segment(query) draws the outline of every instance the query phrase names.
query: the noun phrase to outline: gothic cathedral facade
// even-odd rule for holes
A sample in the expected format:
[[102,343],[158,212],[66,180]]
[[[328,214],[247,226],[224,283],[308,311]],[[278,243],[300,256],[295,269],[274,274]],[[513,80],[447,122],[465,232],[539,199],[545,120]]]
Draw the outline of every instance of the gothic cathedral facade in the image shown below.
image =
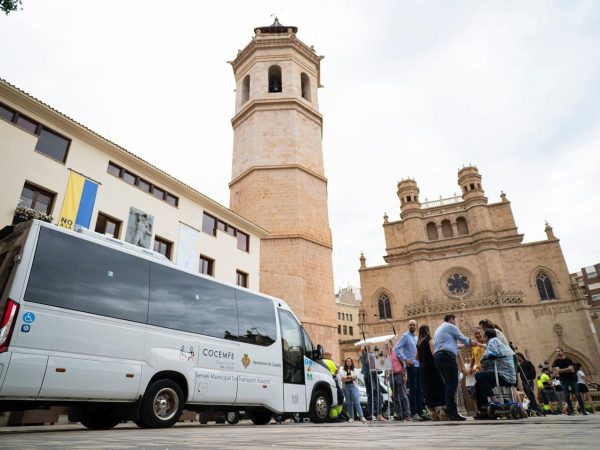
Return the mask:
[[232,175],[230,185],[230,206],[232,210],[266,229],[271,235],[261,240],[260,263],[260,291],[283,299],[293,308],[315,343],[320,343],[337,357],[337,343],[336,312],[333,282],[331,231],[329,225],[327,198],[327,180],[324,174],[322,139],[323,118],[318,109],[318,89],[320,85],[320,62],[322,57],[296,37],[297,27],[282,26],[277,19],[272,25],[255,29],[255,36],[231,63],[236,81],[235,115],[232,120],[234,133]]
[[509,340],[537,366],[552,364],[555,347],[562,347],[572,360],[581,362],[586,373],[596,376],[600,375],[600,344],[584,295],[571,279],[560,245],[550,226],[546,225],[547,240],[523,244],[523,235],[518,233],[510,203],[503,193],[497,203],[488,203],[477,167],[469,166],[458,171],[458,181],[462,195],[421,204],[418,185],[412,178],[398,182],[401,215],[400,220],[392,221],[385,215],[383,226],[387,252],[384,265],[367,267],[365,258],[361,255],[360,277],[366,330],[369,335],[390,334],[390,320],[401,333],[405,331],[408,320],[415,319],[420,324],[429,324],[432,334],[448,312],[457,314],[457,323],[464,333],[471,336],[473,327],[482,319],[490,319],[501,327]]

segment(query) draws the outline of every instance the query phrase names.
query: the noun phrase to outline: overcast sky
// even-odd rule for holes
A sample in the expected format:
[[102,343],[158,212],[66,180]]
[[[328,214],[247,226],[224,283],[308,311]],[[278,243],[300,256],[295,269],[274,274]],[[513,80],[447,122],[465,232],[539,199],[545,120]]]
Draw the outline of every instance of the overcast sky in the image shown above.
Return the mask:
[[393,221],[399,219],[398,180],[409,176],[418,180],[421,201],[458,194],[457,170],[464,165],[477,164],[489,202],[497,202],[502,189],[512,203],[516,221],[527,242],[545,239],[544,221],[548,219],[561,243],[570,272],[600,261],[600,1],[308,1],[129,1],[23,0],[23,10],[0,18],[0,73],[1,77],[228,207],[232,149],[231,119],[234,113],[235,87],[232,69],[227,63],[252,39],[254,27],[271,24],[275,12],[283,24],[298,26],[298,37],[325,57],[321,66],[320,112],[324,115],[323,149],[328,183],[330,224],[333,232],[335,288],[359,284],[358,259],[362,250],[369,266],[383,264],[385,249],[382,226],[385,211]]

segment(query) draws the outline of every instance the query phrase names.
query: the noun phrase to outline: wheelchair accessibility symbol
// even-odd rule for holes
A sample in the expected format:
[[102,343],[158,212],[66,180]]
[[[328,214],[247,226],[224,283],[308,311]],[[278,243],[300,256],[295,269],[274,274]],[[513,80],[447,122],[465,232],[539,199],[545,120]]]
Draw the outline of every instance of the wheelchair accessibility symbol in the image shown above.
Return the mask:
[[35,314],[32,312],[25,312],[23,316],[23,321],[28,324],[31,324],[35,319]]

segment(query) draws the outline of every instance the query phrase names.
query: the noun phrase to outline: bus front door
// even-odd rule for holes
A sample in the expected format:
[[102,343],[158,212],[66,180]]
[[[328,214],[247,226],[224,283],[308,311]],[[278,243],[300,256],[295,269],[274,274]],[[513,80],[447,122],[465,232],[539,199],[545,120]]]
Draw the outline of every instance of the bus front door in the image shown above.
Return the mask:
[[303,339],[303,329],[292,314],[288,311],[279,308],[278,312],[281,331],[282,347],[283,392],[285,412],[307,412],[307,404],[305,384],[306,380],[305,369],[305,361]]

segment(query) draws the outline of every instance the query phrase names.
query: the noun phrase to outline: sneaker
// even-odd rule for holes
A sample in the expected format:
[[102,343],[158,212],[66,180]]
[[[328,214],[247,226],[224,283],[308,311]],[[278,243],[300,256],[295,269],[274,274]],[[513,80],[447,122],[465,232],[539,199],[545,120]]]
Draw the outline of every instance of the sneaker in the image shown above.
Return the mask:
[[414,421],[423,421],[423,418],[420,416],[416,414],[412,417],[413,422]]
[[352,419],[351,417],[348,421],[349,423],[353,423],[354,421],[353,417]]
[[582,410],[582,415],[588,415],[588,412],[584,410],[583,412]]
[[420,417],[422,421],[431,421],[432,419],[431,417],[425,414],[423,414],[418,417]]
[[457,412],[455,413],[451,413],[447,414],[449,419],[452,421],[464,421],[468,419]]
[[366,423],[368,421],[363,417],[361,417],[360,420],[362,423]]

